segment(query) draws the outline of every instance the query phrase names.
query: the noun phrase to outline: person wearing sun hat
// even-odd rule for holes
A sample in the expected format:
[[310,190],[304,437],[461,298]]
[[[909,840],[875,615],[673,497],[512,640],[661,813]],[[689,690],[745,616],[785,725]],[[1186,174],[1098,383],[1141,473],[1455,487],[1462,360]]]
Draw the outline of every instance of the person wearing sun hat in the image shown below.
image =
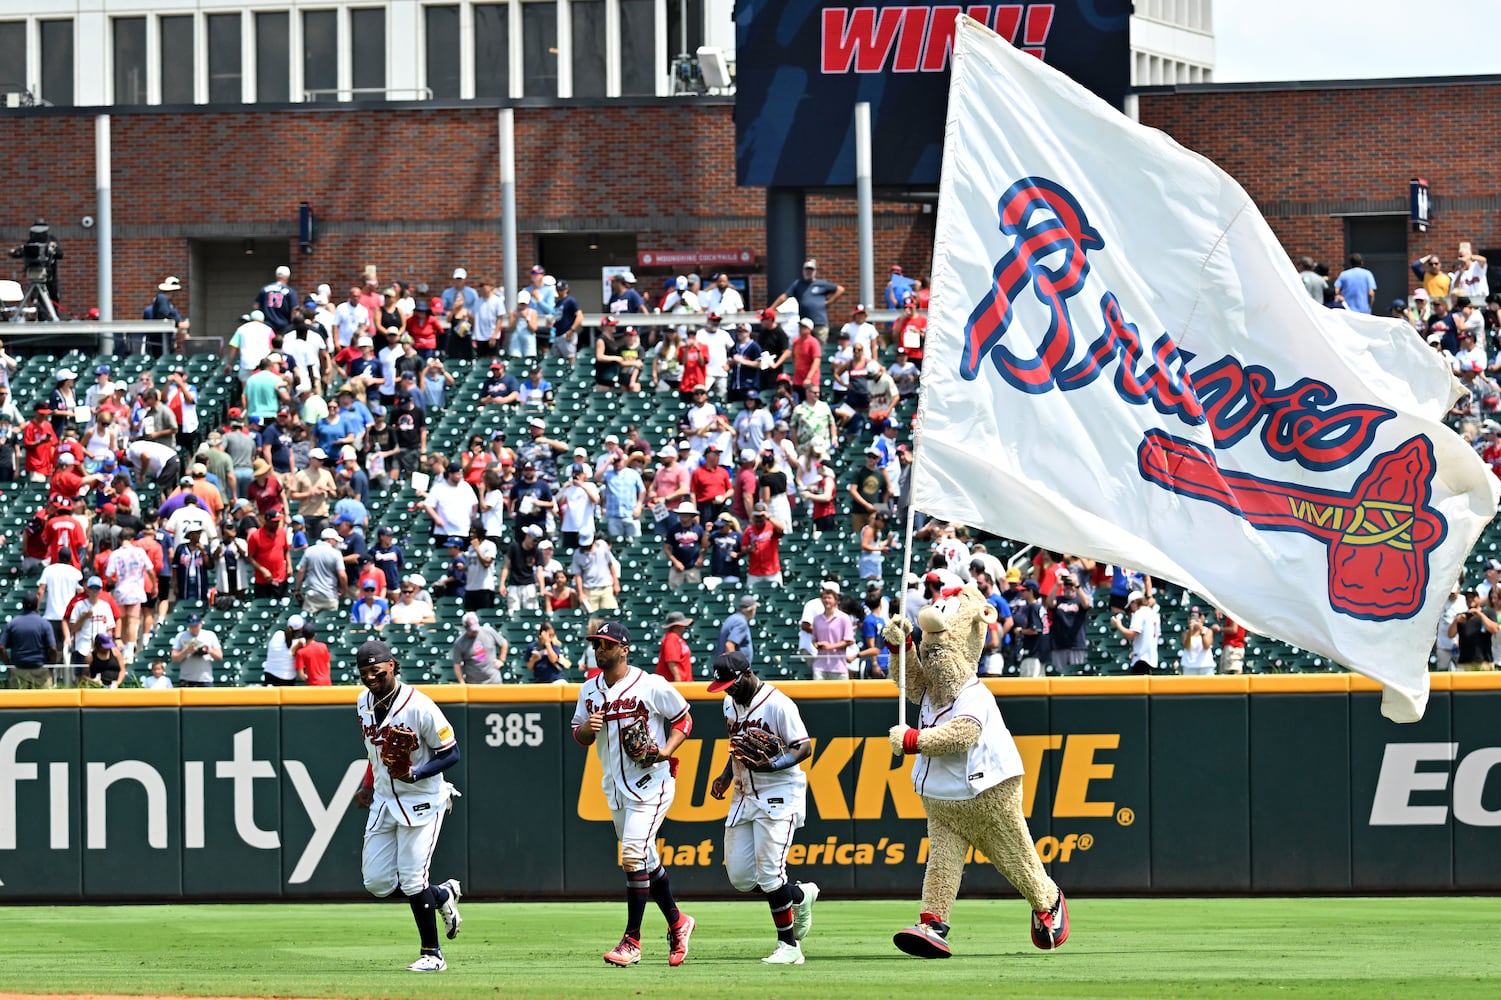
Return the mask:
[[659,649],[655,673],[673,683],[684,683],[693,681],[693,662],[691,649],[685,638],[685,632],[695,621],[679,610],[667,613],[663,622],[664,633]]

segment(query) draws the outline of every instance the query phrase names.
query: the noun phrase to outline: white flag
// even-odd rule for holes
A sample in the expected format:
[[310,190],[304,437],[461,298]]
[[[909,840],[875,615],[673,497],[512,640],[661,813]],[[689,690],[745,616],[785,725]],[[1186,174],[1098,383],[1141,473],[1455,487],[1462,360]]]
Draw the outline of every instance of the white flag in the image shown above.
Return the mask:
[[1384,684],[1383,713],[1399,722],[1420,719],[1428,695],[1427,662],[1438,619],[1473,544],[1497,506],[1497,482],[1468,445],[1440,422],[1458,387],[1439,358],[1404,324],[1323,309],[1306,295],[1286,255],[1242,187],[1215,166],[1154,130],[1133,123],[1058,72],[963,16],[955,39],[912,502],[922,511],[1058,550],[1136,568],[1194,589],[1252,630],[1324,655]]

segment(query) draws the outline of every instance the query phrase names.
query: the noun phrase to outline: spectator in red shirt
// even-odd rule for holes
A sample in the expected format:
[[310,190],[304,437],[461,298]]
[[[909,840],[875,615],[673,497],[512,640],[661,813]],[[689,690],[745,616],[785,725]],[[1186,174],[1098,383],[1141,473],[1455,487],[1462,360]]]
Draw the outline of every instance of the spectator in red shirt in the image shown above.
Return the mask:
[[50,411],[45,402],[38,401],[34,409],[34,415],[23,427],[22,441],[25,451],[25,468],[29,481],[35,483],[46,483],[53,474],[58,437],[49,420]]
[[759,480],[756,467],[757,453],[749,448],[740,450],[739,464],[734,477],[734,490],[731,511],[742,523],[748,522],[757,497]]
[[414,304],[414,313],[407,319],[406,332],[413,337],[413,346],[419,355],[425,360],[433,356],[437,348],[437,339],[441,329],[439,323],[433,318],[430,302],[420,299]]
[[277,507],[263,513],[261,526],[250,531],[247,540],[247,550],[254,572],[253,591],[256,598],[272,598],[285,596],[288,573],[288,553],[289,541],[282,520],[282,511]]
[[252,465],[252,480],[246,491],[247,498],[255,504],[257,513],[263,516],[273,510],[284,511],[285,502],[283,498],[284,490],[280,480],[273,474],[270,463],[261,458],[257,458]]
[[750,589],[781,587],[783,582],[780,560],[780,540],[785,531],[784,526],[769,516],[768,507],[765,503],[756,503],[751,520],[741,537],[741,549],[747,556],[747,576]]
[[62,452],[56,456],[56,470],[52,476],[49,490],[52,495],[73,498],[79,497],[85,489],[102,482],[104,477],[97,474],[84,475],[77,459],[71,452]]
[[705,449],[703,463],[694,470],[690,478],[690,490],[704,523],[711,523],[731,500],[733,485],[729,471],[720,465],[720,451],[717,446],[711,445]]
[[693,680],[691,651],[684,637],[684,632],[694,621],[679,611],[672,611],[666,617],[664,623],[664,634],[659,650],[656,669],[657,674],[670,682],[679,683],[689,682]]
[[897,319],[893,326],[897,345],[905,350],[909,362],[920,370],[922,366],[924,342],[927,324],[927,317],[916,315],[920,300],[914,295],[909,295],[904,301],[904,311],[902,316]]
[[1216,609],[1215,617],[1219,622],[1211,629],[1221,632],[1220,674],[1243,674],[1246,633],[1245,628],[1233,619]]
[[689,336],[686,343],[679,347],[678,358],[682,365],[682,369],[678,394],[681,401],[688,404],[693,403],[693,392],[696,387],[707,382],[708,346]]
[[43,534],[47,549],[46,562],[66,562],[81,569],[87,547],[87,533],[82,523],[72,513],[73,499],[65,496],[56,498],[53,504],[55,513],[48,520]]
[[294,653],[294,666],[299,677],[309,686],[331,686],[330,655],[328,647],[317,640],[316,626],[310,621],[303,626],[302,634],[304,641]]
[[792,346],[793,364],[793,384],[799,400],[802,400],[802,387],[812,382],[821,381],[821,367],[822,345],[814,334],[812,320],[806,318],[800,321],[799,333]]

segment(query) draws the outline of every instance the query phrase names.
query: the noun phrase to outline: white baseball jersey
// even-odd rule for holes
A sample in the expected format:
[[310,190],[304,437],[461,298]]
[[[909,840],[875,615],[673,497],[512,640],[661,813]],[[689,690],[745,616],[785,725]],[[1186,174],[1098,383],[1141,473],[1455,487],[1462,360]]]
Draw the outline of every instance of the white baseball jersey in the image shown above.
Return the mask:
[[455,744],[455,735],[445,715],[429,697],[416,689],[398,682],[390,712],[378,725],[373,708],[374,696],[369,690],[361,692],[356,708],[374,776],[374,799],[371,812],[385,811],[401,826],[418,826],[427,824],[443,811],[447,804],[446,782],[442,774],[434,774],[413,783],[393,781],[380,757],[383,735],[389,727],[400,724],[417,733],[419,745],[411,754],[413,769]]
[[[750,819],[757,812],[779,813],[787,807],[798,816],[805,814],[807,777],[800,765],[773,772],[753,772],[738,761],[732,761],[736,793],[726,821],[728,827]],[[723,707],[727,730],[731,737],[748,729],[761,729],[780,737],[789,749],[808,740],[809,736],[796,704],[784,693],[768,683],[763,683],[749,707],[742,706],[727,695]]]
[[659,748],[666,746],[668,729],[688,716],[689,704],[673,685],[659,676],[631,667],[616,685],[607,688],[603,673],[582,685],[572,723],[575,734],[594,711],[604,711],[603,729],[596,736],[595,745],[603,770],[602,787],[611,809],[618,809],[635,802],[655,801],[662,785],[673,780],[667,760],[644,767],[631,760],[621,749],[621,731],[634,722],[640,709],[645,709],[650,733]]
[[942,800],[966,800],[1007,779],[1024,774],[1024,768],[1014,740],[1005,724],[993,694],[976,678],[971,678],[952,703],[941,707],[934,705],[926,694],[920,710],[920,727],[927,730],[956,718],[970,718],[981,726],[980,738],[966,753],[930,756],[925,754],[918,756],[913,768],[913,784],[919,795]]

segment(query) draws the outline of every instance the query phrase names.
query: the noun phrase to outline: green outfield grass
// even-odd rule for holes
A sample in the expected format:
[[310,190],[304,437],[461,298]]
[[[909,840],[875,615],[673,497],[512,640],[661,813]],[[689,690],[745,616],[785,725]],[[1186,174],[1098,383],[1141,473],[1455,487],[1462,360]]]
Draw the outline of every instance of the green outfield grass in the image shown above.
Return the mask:
[[1073,933],[1065,948],[1049,955],[1030,946],[1025,905],[1016,901],[960,901],[954,917],[954,959],[928,962],[901,955],[890,945],[891,934],[915,916],[912,902],[820,901],[802,967],[770,968],[758,961],[774,947],[767,907],[756,900],[685,905],[700,922],[685,966],[668,969],[661,916],[649,912],[643,965],[623,970],[606,967],[599,956],[618,940],[623,904],[468,904],[459,940],[447,943],[448,972],[420,976],[403,970],[418,954],[408,909],[398,903],[9,908],[0,937],[0,992],[376,998],[612,997],[745,998],[1018,997],[1142,998],[1195,997],[1495,997],[1501,994],[1501,965],[1496,959],[1501,900],[1491,898],[1079,900],[1072,902]]

